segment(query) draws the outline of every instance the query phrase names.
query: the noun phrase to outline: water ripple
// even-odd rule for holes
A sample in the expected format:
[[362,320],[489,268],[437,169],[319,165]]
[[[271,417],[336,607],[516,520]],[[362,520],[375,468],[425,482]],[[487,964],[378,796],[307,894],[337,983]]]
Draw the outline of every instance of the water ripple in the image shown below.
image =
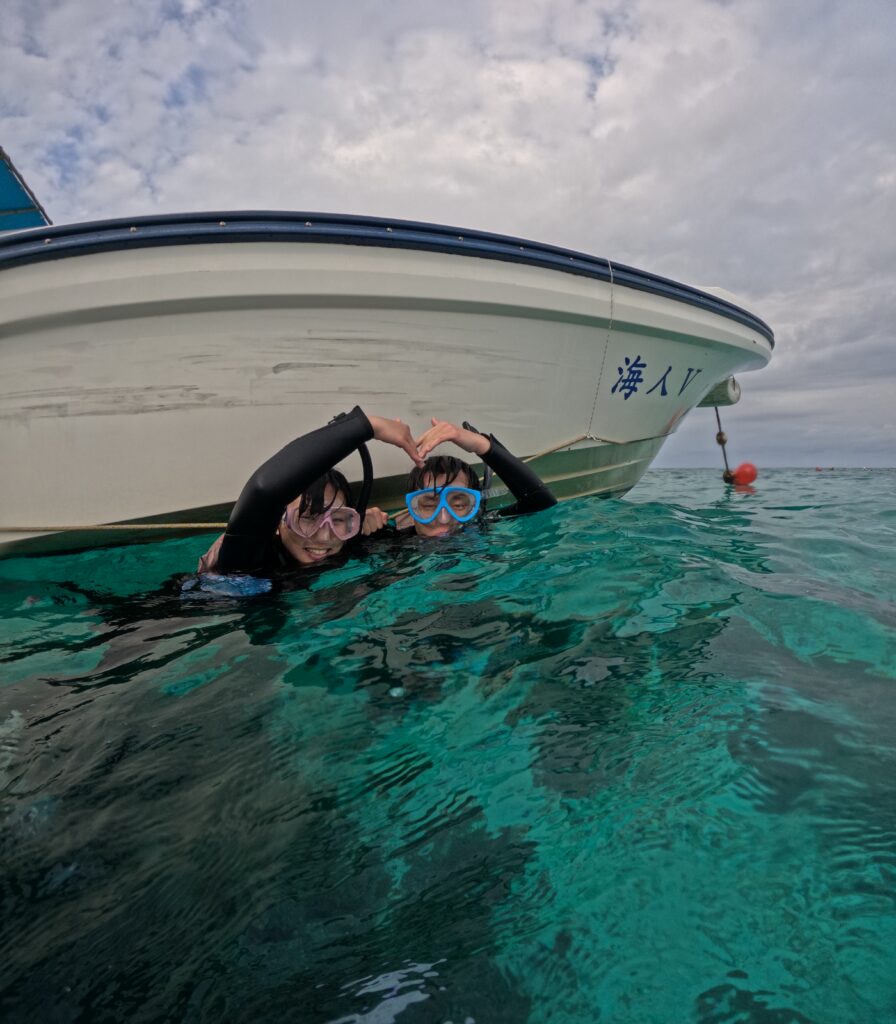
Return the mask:
[[439,545],[386,546],[367,558],[252,598],[181,592],[181,579],[208,538],[168,541],[133,549],[0,563],[0,920],[0,1002],[9,1020],[298,1020],[333,1024],[432,1021],[802,1022],[887,1020],[896,1001],[891,955],[896,942],[896,655],[894,606],[896,474],[768,473],[751,494],[721,490],[716,473],[652,473],[627,501],[578,500],[529,519],[502,521]]

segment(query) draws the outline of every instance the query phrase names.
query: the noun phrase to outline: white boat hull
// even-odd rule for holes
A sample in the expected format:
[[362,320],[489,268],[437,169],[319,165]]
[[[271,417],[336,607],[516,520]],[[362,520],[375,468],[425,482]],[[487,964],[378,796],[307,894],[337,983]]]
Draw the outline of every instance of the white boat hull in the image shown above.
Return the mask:
[[[0,274],[0,472],[4,481],[0,544],[35,536],[10,532],[14,527],[47,528],[208,514],[217,519],[257,465],[283,444],[357,404],[371,413],[401,418],[421,432],[435,417],[471,421],[523,456],[560,448],[574,456],[544,461],[562,493],[621,493],[635,484],[669,433],[714,384],[731,373],[763,367],[771,355],[770,340],[747,323],[661,295],[554,269],[462,254],[321,242],[210,242],[84,253],[5,267]],[[411,464],[396,448],[371,446],[377,478],[394,478],[395,490]],[[358,477],[357,459],[344,465],[349,477]],[[580,452],[609,445],[611,450],[595,457]]]

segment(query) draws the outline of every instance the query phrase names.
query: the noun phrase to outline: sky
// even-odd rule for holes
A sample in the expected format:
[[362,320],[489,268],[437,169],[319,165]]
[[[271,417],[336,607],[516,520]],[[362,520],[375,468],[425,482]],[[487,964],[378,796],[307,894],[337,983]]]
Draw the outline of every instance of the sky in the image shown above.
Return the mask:
[[[772,326],[778,345],[768,368],[742,376],[742,402],[722,413],[732,459],[764,466],[896,466],[896,344],[896,3],[892,0],[321,0],[4,0],[0,20],[0,141],[55,223],[202,209],[276,209],[351,213],[421,220],[510,234],[577,249],[694,285],[723,287]],[[657,467],[720,465],[712,410],[694,410],[657,457]]]

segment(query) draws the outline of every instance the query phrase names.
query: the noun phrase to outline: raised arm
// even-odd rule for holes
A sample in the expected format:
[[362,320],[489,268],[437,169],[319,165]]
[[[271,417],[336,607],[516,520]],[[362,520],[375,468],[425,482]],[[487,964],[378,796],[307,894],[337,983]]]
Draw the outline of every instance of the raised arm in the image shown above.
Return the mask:
[[482,456],[484,462],[492,468],[506,485],[515,499],[514,503],[499,510],[499,515],[504,516],[524,514],[543,510],[557,504],[557,499],[532,468],[512,454],[492,435],[488,435],[490,446]]
[[260,568],[284,508],[312,482],[352,452],[362,443],[373,438],[374,431],[370,421],[357,405],[351,412],[336,417],[327,425],[295,439],[262,464],[247,481],[231,513],[214,566],[216,572],[250,572]]

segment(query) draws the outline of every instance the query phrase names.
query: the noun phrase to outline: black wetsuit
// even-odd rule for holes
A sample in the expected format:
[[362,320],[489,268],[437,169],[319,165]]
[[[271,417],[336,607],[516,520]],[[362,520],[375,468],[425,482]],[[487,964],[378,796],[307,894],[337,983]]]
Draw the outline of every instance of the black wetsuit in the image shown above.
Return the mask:
[[[357,405],[350,413],[342,414],[323,427],[297,438],[265,462],[246,483],[231,513],[214,568],[219,573],[275,571],[294,563],[284,550],[275,532],[285,507],[307,488],[311,483],[365,442],[373,439],[373,427]],[[541,510],[556,504],[556,499],[534,471],[510,453],[492,435],[488,435],[492,447],[482,458],[503,481],[516,499],[513,504],[499,510],[499,515],[517,515]]]

